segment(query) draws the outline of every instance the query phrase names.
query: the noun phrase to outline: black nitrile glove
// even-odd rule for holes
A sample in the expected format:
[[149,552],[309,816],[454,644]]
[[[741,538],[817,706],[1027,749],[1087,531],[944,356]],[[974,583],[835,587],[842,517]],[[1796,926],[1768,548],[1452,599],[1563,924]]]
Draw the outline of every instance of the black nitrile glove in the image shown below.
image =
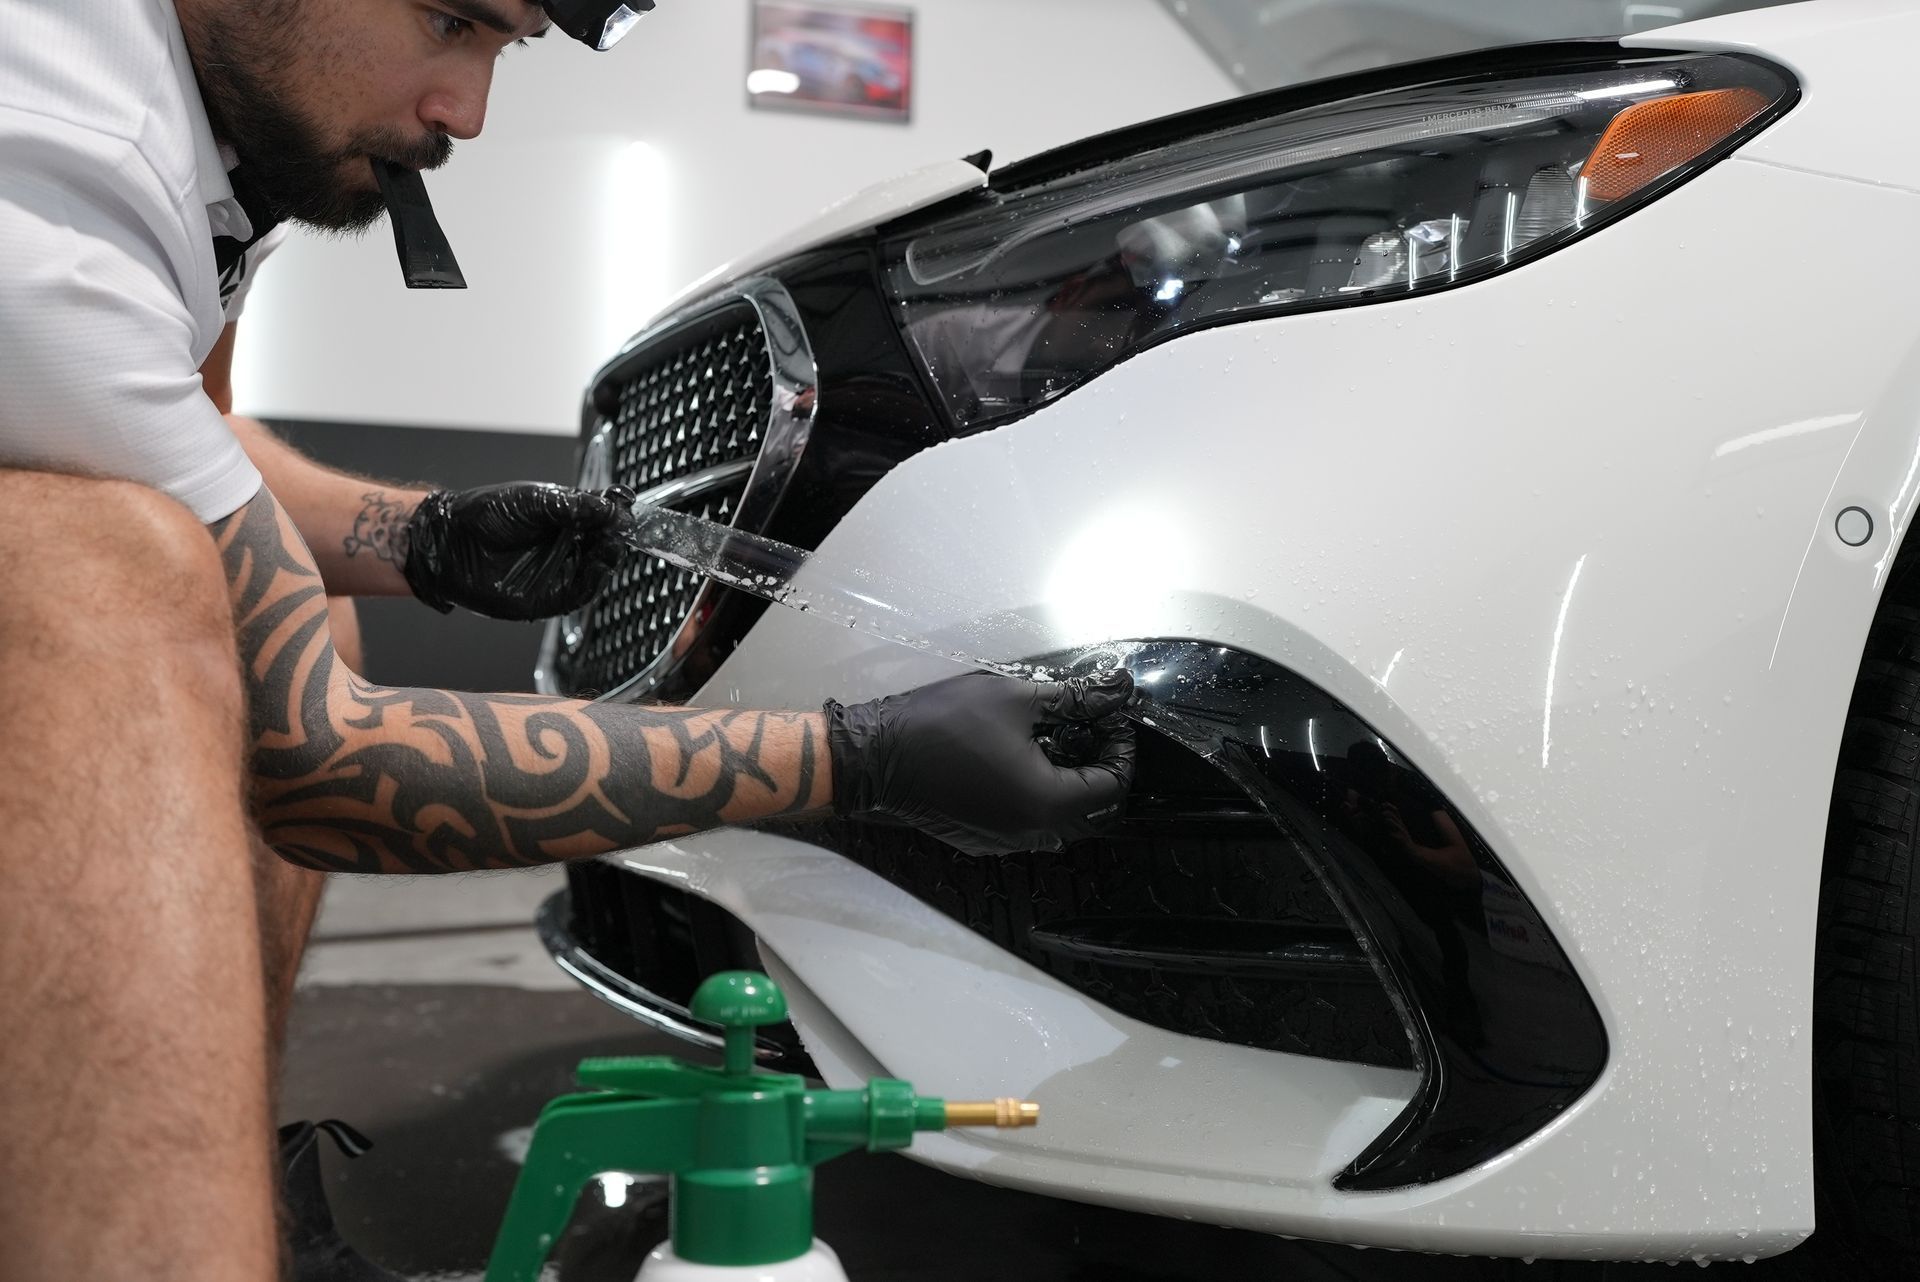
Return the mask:
[[[978,671],[851,707],[829,700],[825,707],[836,813],[848,816],[880,815],[897,819],[973,855],[1059,849],[1067,842],[1095,834],[1101,822],[1118,814],[1132,777],[1135,740],[1131,724],[1117,714],[1134,694],[1131,673],[1117,670],[1055,683],[1030,683]],[[1061,723],[1084,723],[1096,731],[1089,765],[1056,766],[1035,733]]]
[[620,532],[629,519],[633,492],[619,487],[595,493],[544,483],[519,482],[461,491],[434,491],[421,502],[408,522],[404,576],[417,598],[444,613],[456,605],[499,619],[528,620],[552,617],[578,609],[594,597],[629,552]]

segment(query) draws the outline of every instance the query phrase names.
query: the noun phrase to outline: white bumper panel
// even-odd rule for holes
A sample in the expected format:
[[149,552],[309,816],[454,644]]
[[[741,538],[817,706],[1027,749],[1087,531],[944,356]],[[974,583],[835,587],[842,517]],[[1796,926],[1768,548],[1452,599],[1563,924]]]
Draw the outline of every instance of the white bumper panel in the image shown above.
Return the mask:
[[828,1079],[851,1085],[875,1074],[905,1077],[922,1093],[971,1099],[1017,1094],[1042,1104],[1045,1132],[964,1132],[919,1138],[914,1153],[996,1179],[1122,1190],[1137,1198],[1177,1191],[1171,1207],[1259,1216],[1263,1190],[1247,1187],[1246,1170],[1267,1163],[1297,1197],[1320,1198],[1333,1174],[1402,1110],[1418,1082],[1414,1074],[1225,1046],[1152,1028],[1099,1007],[920,901],[832,852],[781,838],[735,831],[657,845],[623,857],[625,866],[711,899],[751,922],[788,984],[795,1019]]
[[[1387,1193],[1337,1195],[1327,1181],[1408,1095],[1404,1075],[1253,1052],[1146,1029],[1092,1006],[860,869],[751,833],[685,839],[632,858],[723,902],[761,933],[809,992],[799,1021],[824,1061],[857,1076],[878,1064],[930,1091],[1038,1094],[1049,1111],[1034,1136],[925,1141],[922,1156],[1005,1183],[1297,1234],[1424,1249],[1497,1253],[1739,1256],[1784,1250],[1812,1227],[1808,1113],[1810,977],[1822,832],[1841,723],[1890,546],[1911,516],[1920,468],[1917,260],[1887,247],[1920,213],[1916,196],[1733,160],[1602,233],[1504,277],[1423,300],[1221,327],[1150,350],[1024,422],[919,454],[886,477],[823,545],[821,562],[856,565],[1051,619],[1062,648],[1115,636],[1194,638],[1232,645],[1293,666],[1374,723],[1465,811],[1548,918],[1602,1011],[1613,1047],[1607,1073],[1573,1109],[1515,1151],[1442,1184]],[[788,611],[771,611],[717,676],[706,701],[790,707],[899,689],[952,669]],[[1875,538],[1858,550],[1836,540],[1833,515],[1851,502],[1875,515]]]

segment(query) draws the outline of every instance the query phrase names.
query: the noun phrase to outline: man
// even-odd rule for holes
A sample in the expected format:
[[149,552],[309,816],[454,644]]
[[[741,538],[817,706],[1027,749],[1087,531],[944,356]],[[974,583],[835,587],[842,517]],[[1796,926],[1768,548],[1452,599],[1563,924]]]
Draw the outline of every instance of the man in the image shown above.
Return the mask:
[[[565,491],[385,496],[369,520],[365,485],[335,478],[262,437],[244,451],[199,377],[223,332],[220,269],[275,216],[330,228],[365,227],[380,211],[373,159],[426,168],[480,129],[496,57],[511,43],[543,34],[547,14],[522,0],[0,0],[0,833],[0,1277],[256,1282],[277,1272],[266,988],[286,985],[311,893],[253,879],[256,839],[300,870],[440,872],[572,858],[716,825],[824,812],[887,814],[976,852],[1045,847],[1084,833],[1120,803],[1131,770],[1131,741],[1111,718],[1131,693],[1125,675],[1086,686],[1030,686],[976,674],[870,704],[813,711],[665,710],[374,686],[341,664],[328,630],[325,592],[414,592],[437,604],[558,608],[603,573],[617,500]],[[1071,719],[1100,723],[1095,765],[1057,769],[1032,739],[1036,722]],[[501,576],[536,562],[545,570],[524,581]]]

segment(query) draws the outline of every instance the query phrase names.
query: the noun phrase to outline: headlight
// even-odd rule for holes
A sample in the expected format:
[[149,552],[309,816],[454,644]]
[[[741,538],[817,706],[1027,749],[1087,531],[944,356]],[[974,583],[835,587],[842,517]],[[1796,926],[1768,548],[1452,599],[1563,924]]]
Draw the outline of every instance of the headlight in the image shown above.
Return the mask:
[[1797,89],[1785,72],[1760,60],[1730,55],[1623,56],[1615,46],[1598,46],[1517,74],[1473,74],[1319,103],[1033,181],[986,197],[993,202],[892,241],[885,249],[888,285],[908,340],[962,427],[977,428],[1033,409],[1155,342],[1226,320],[1406,297],[1480,279],[1550,251],[1656,197],[1735,148],[1790,106]]

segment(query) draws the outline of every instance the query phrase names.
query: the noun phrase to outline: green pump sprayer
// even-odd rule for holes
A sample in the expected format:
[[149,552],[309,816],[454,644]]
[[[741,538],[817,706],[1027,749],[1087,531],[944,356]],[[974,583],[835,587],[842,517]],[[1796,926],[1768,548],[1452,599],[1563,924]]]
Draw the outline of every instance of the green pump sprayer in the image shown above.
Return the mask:
[[746,970],[714,974],[697,989],[690,1008],[694,1018],[724,1029],[723,1063],[716,1069],[665,1057],[587,1059],[576,1070],[588,1091],[554,1098],[542,1111],[490,1259],[485,1282],[535,1282],[585,1183],[604,1172],[652,1173],[670,1176],[670,1244],[656,1249],[641,1270],[638,1282],[710,1282],[751,1277],[758,1282],[845,1282],[836,1256],[813,1236],[813,1167],[855,1150],[880,1151],[906,1148],[916,1132],[963,1126],[1023,1127],[1037,1124],[1038,1105],[1013,1099],[966,1103],[916,1096],[909,1082],[873,1078],[862,1091],[813,1089],[797,1075],[758,1072],[753,1065],[754,1028],[786,1019],[786,999],[766,976]]

